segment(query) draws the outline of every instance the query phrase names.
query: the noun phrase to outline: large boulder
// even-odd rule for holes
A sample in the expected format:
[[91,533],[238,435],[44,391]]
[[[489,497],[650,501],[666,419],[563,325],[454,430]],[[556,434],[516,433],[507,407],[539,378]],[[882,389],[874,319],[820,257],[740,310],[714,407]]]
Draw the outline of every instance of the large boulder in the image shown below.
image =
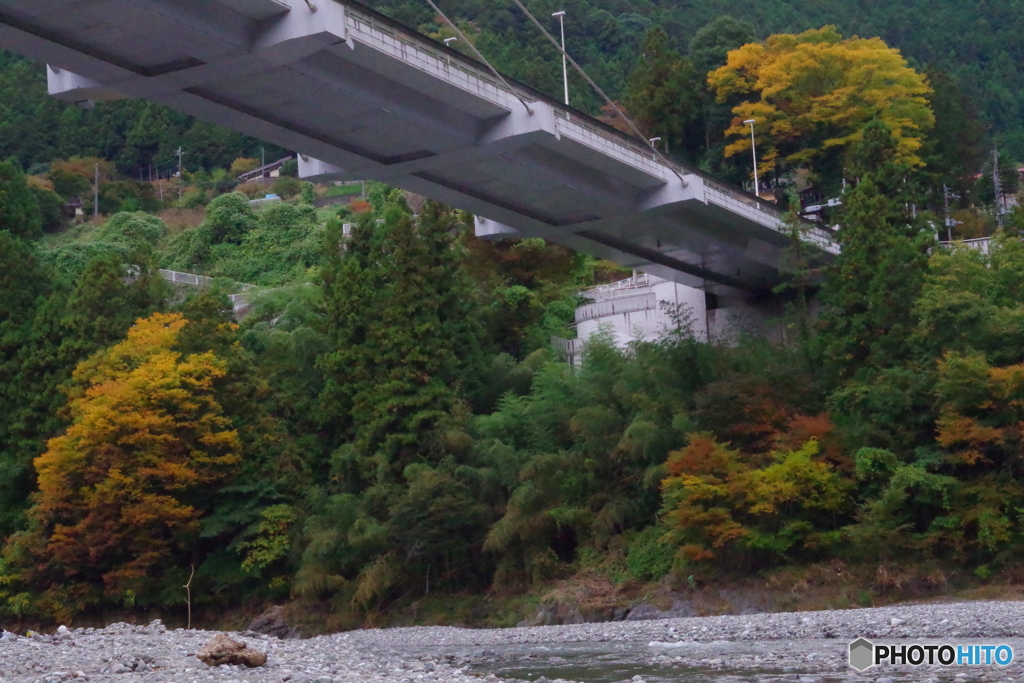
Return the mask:
[[252,668],[263,666],[267,661],[267,655],[257,650],[250,648],[243,642],[236,641],[224,634],[219,634],[207,643],[196,655],[199,660],[212,667],[224,664],[235,665],[242,665]]
[[283,639],[292,639],[301,637],[297,628],[290,625],[287,620],[282,606],[272,606],[262,614],[254,618],[246,630]]

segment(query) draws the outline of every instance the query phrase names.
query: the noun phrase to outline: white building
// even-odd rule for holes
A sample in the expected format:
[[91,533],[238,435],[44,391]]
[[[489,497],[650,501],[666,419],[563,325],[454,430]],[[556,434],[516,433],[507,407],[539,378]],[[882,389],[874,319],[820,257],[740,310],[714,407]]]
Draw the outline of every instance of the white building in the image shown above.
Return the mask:
[[575,363],[580,362],[586,341],[602,330],[613,336],[617,346],[624,348],[632,341],[655,341],[667,332],[676,328],[681,320],[687,321],[696,339],[727,343],[743,332],[765,334],[767,325],[779,312],[759,306],[744,305],[723,307],[715,295],[645,273],[638,273],[628,279],[586,290],[583,294],[589,301],[575,311],[576,339],[553,338],[552,342],[556,349]]

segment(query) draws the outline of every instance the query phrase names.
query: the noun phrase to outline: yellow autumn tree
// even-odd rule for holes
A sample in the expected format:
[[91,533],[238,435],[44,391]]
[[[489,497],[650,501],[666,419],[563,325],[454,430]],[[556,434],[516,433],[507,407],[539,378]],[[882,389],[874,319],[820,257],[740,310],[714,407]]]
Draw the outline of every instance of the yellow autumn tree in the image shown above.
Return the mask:
[[899,162],[917,166],[923,165],[918,153],[925,133],[934,125],[934,116],[925,97],[932,92],[924,76],[908,66],[901,54],[878,38],[843,38],[833,25],[797,34],[775,34],[763,43],[748,44],[729,53],[727,64],[708,75],[708,82],[720,103],[739,102],[731,109],[735,117],[724,135],[734,140],[725,148],[726,157],[751,151],[750,129],[744,121],[754,119],[760,172],[767,176],[772,172],[804,167],[820,173],[821,167],[842,159],[845,150],[860,139],[863,128],[872,118],[880,118],[894,134]]
[[241,442],[214,395],[214,382],[226,373],[226,363],[209,352],[185,355],[174,349],[186,321],[180,314],[156,314],[133,325],[126,340],[85,360],[74,372],[70,408],[73,422],[64,434],[49,441],[47,451],[35,460],[39,487],[30,514],[33,530],[14,540],[15,555],[30,560],[27,578],[39,588],[47,587],[40,605],[50,613],[68,615],[100,598],[100,593],[128,602],[160,600],[154,597],[170,583],[167,578],[185,562],[206,505],[201,492],[229,475],[241,458]]

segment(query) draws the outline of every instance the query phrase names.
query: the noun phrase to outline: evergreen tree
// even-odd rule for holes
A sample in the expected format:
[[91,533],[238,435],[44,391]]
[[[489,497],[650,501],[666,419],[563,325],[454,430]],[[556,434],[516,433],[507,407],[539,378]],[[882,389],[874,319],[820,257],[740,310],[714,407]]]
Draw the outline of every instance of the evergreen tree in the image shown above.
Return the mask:
[[53,297],[50,280],[31,246],[23,241],[15,238],[7,231],[0,231],[0,306],[0,536],[5,536],[14,531],[21,508],[31,487],[29,472],[33,450],[41,445],[38,441],[25,438],[19,416],[25,405],[38,401],[37,387],[34,383],[26,385],[21,372],[21,356],[37,342],[31,333],[32,324],[48,296]]
[[740,21],[730,15],[723,15],[700,29],[689,43],[689,57],[698,73],[704,77],[710,72],[726,64],[729,52],[757,40],[754,25],[746,21]]
[[[459,380],[468,376],[462,369],[479,361],[479,333],[468,316],[469,287],[458,262],[451,219],[438,205],[427,203],[418,226],[408,212],[396,204],[389,205],[379,226],[364,218],[344,243],[344,253],[337,254],[336,229],[330,234],[324,276],[332,350],[320,360],[328,378],[324,393],[325,407],[339,422],[339,435],[352,441],[358,460],[349,460],[352,476],[373,481],[397,481],[406,465],[418,461],[437,462],[445,452],[443,428],[460,404]],[[373,458],[374,468],[368,468],[366,458]]]
[[[331,436],[331,446],[337,446],[352,437],[354,428],[351,414],[355,394],[366,389],[370,380],[365,350],[372,313],[371,301],[379,291],[380,271],[373,259],[375,233],[372,213],[362,215],[347,237],[343,235],[341,226],[337,220],[330,221],[325,238],[324,261],[321,271],[329,351],[317,360],[325,375],[322,397],[322,417],[325,428]],[[350,473],[351,484],[362,478],[362,474]]]
[[624,104],[643,132],[650,137],[660,137],[669,150],[678,155],[696,158],[704,144],[704,131],[700,124],[702,79],[697,73],[688,59],[684,58],[671,46],[669,37],[661,27],[655,27],[647,33],[641,46],[641,57],[629,80]]
[[0,162],[0,231],[9,231],[13,236],[33,239],[41,236],[41,220],[35,193],[28,185],[25,175],[10,162]]
[[858,179],[857,187],[845,194],[840,237],[843,250],[829,271],[820,298],[825,307],[821,325],[828,340],[825,349],[826,359],[841,377],[851,377],[864,368],[879,369],[906,359],[910,355],[909,340],[913,325],[911,312],[922,285],[932,238],[922,217],[912,215],[913,190],[908,180],[912,170],[908,166],[897,162],[896,142],[885,124],[877,118],[865,128],[862,141],[856,146],[849,173]]

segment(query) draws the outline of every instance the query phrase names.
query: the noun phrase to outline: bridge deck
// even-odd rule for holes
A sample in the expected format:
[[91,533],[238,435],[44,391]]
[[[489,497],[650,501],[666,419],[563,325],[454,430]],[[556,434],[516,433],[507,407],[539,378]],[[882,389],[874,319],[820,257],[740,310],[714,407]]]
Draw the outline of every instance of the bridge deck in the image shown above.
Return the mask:
[[[684,182],[643,144],[514,80],[512,93],[482,65],[356,3],[315,0],[316,13],[302,0],[0,0],[0,46],[49,63],[50,93],[70,103],[126,97],[144,98],[300,152],[300,174],[317,179],[376,179],[459,207],[478,215],[478,234],[541,236],[575,249],[726,296],[767,290],[779,281],[779,256],[788,243],[781,212],[768,203],[672,160]],[[832,255],[839,250],[828,232],[812,228],[807,238]]]

